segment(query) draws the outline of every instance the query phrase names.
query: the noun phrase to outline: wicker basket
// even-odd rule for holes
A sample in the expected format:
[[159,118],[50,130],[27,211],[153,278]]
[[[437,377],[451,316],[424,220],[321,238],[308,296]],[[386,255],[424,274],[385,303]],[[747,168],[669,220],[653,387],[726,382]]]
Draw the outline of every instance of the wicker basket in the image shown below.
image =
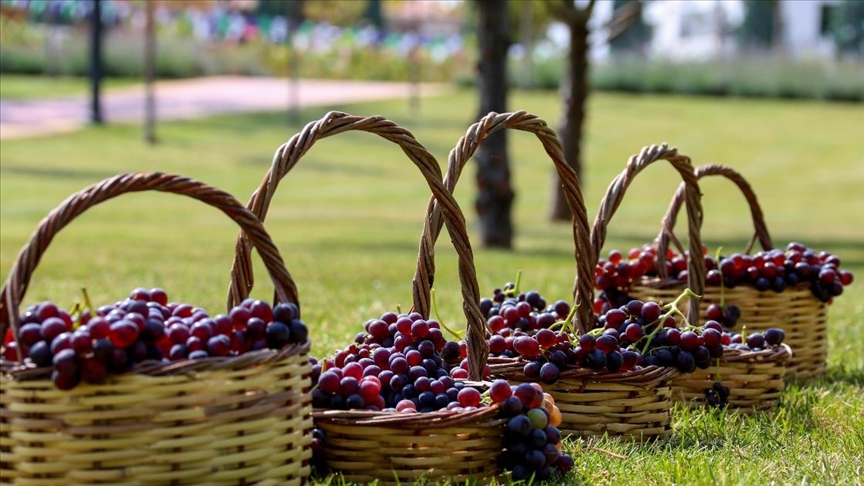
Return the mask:
[[[455,148],[450,152],[447,173],[443,179],[448,191],[452,194],[465,166],[482,143],[491,135],[503,129],[511,129],[529,132],[535,135],[552,161],[561,182],[566,201],[572,213],[572,230],[575,248],[576,275],[593,275],[594,270],[586,258],[581,257],[590,253],[589,240],[583,236],[589,234],[589,228],[586,209],[577,174],[566,162],[561,143],[555,131],[548,127],[545,121],[530,113],[521,111],[501,114],[491,112],[469,128],[466,134],[460,138]],[[429,202],[421,240],[415,281],[432,281],[434,277],[434,264],[428,256],[434,254],[434,247],[443,225],[441,212],[437,206],[438,202],[433,198]],[[574,324],[580,333],[590,329],[581,327],[583,323],[592,323],[594,318],[590,306],[579,306]],[[428,313],[428,300],[418,299],[419,304]],[[574,281],[574,298],[576,294],[575,287],[580,280]]]
[[[476,480],[499,474],[497,459],[502,452],[505,420],[497,417],[498,407],[494,406],[470,412],[441,411],[421,414],[405,414],[394,412],[315,410],[313,414],[315,425],[326,432],[323,449],[328,467],[349,481],[368,482],[376,480],[381,484],[412,482],[422,478],[430,480],[449,479],[461,481]],[[279,182],[318,139],[353,130],[370,132],[399,145],[411,161],[420,169],[436,200],[444,209],[444,219],[458,254],[463,306],[468,325],[469,373],[471,379],[479,381],[488,355],[483,319],[479,309],[479,291],[463,214],[451,193],[443,186],[441,170],[436,160],[407,130],[382,117],[360,117],[332,111],[319,120],[310,123],[277,150],[272,166],[248,206],[263,220]],[[414,309],[428,319],[428,305],[434,271],[434,252],[430,251],[418,259],[418,266],[429,265],[413,283]],[[234,269],[235,283],[230,300],[240,299],[252,286],[252,271],[248,256],[248,246],[240,235]]]
[[[595,372],[583,369],[571,369],[562,371],[559,380],[551,385],[543,384],[543,389],[552,395],[562,415],[562,422],[559,428],[563,436],[587,437],[608,435],[631,440],[642,441],[671,435],[670,412],[672,405],[672,389],[669,383],[680,373],[674,368],[652,366],[639,370],[623,372]],[[508,358],[490,358],[495,376],[505,379],[514,384],[528,381],[523,372],[524,361]]]
[[[798,284],[779,293],[770,290],[761,292],[751,285],[740,285],[730,289],[705,285],[700,309],[703,316],[707,306],[713,303],[735,304],[741,311],[738,327],[745,325],[748,331],[764,331],[770,328],[782,328],[786,334],[786,341],[794,352],[788,371],[790,377],[803,378],[820,375],[826,371],[827,341],[827,305],[815,297],[807,284]],[[711,164],[696,168],[697,177],[712,176],[723,176],[735,183],[747,200],[755,230],[754,241],[757,237],[763,249],[768,250],[773,248],[756,195],[743,176],[729,167]],[[659,279],[644,280],[632,286],[630,296],[645,300],[669,301],[679,294],[683,284],[669,281],[662,273]],[[682,188],[679,188],[671,203],[663,223],[663,230],[658,238],[658,270],[665,273],[666,268],[664,262],[670,238],[674,240],[673,229],[681,206]],[[752,242],[745,251],[749,253]]]
[[[596,373],[585,370],[569,370],[562,372],[560,381],[550,388],[563,415],[562,430],[583,437],[606,434],[632,440],[649,440],[671,435],[671,381],[680,374],[676,369],[652,366],[641,370]],[[694,215],[693,224],[696,239],[690,241],[691,246],[698,245],[699,220],[701,206],[698,186],[690,158],[665,145],[644,147],[638,154],[631,157],[625,169],[612,181],[601,203],[591,231],[591,246],[587,258],[592,269],[596,266],[605,241],[607,226],[623,199],[624,193],[634,177],[650,164],[662,160],[669,161],[687,184],[688,214]],[[576,302],[591,310],[594,298],[594,275],[593,270],[586,278],[577,278]],[[697,275],[704,275],[704,261],[689,262],[690,273]],[[695,324],[695,317],[691,311],[687,317]],[[701,291],[698,286],[692,290],[697,293]],[[592,325],[582,325],[590,329]]]
[[[82,384],[69,391],[58,390],[49,379],[51,368],[29,368],[4,361],[0,402],[0,449],[3,457],[0,466],[0,483],[40,485],[109,483],[114,484],[165,484],[194,483],[217,484],[305,484],[311,455],[311,398],[307,391],[310,370],[307,342],[277,350],[261,350],[235,357],[180,361],[171,363],[142,362],[130,373],[110,376],[103,385]],[[182,176],[151,173],[117,175],[71,196],[47,216],[20,253],[3,288],[0,330],[7,324],[16,330],[19,324],[19,307],[33,272],[55,234],[90,207],[125,193],[151,190],[186,195],[220,209],[244,229],[262,257],[282,301],[293,300],[297,293],[277,250],[258,219],[228,194]]]
[[740,413],[745,414],[776,409],[784,387],[784,380],[787,370],[787,364],[792,357],[792,349],[784,343],[775,349],[766,349],[759,351],[748,351],[726,348],[723,357],[719,359],[717,364],[706,370],[697,369],[694,373],[679,376],[672,381],[673,401],[686,403],[692,406],[703,407],[706,403],[705,391],[711,387],[715,381],[720,381],[731,389],[727,400],[728,406]]
[[[582,369],[562,371],[561,379],[554,385],[542,385],[554,398],[562,414],[563,421],[559,428],[566,434],[585,436],[606,434],[638,440],[643,440],[670,434],[671,391],[669,382],[678,372],[673,369],[651,367],[643,370],[612,373],[596,373]],[[543,120],[524,112],[501,114],[491,113],[470,127],[450,154],[445,185],[452,191],[465,165],[482,142],[491,134],[502,129],[511,128],[535,133],[557,169],[568,204],[573,214],[573,231],[577,264],[577,277],[573,287],[578,309],[574,319],[574,329],[581,333],[591,329],[595,319],[590,303],[593,299],[593,279],[596,257],[589,243],[586,210],[576,174],[566,162],[559,139]],[[625,185],[631,176],[655,160],[666,158],[682,171],[693,174],[689,159],[663,147],[651,147],[640,159],[631,161],[623,177]],[[522,371],[524,363],[521,359],[490,358],[492,376],[506,379],[513,384],[530,381]],[[429,213],[421,244],[433,245],[441,224],[434,204],[430,201]],[[619,180],[615,194],[624,191]],[[577,278],[587,274],[589,278]]]

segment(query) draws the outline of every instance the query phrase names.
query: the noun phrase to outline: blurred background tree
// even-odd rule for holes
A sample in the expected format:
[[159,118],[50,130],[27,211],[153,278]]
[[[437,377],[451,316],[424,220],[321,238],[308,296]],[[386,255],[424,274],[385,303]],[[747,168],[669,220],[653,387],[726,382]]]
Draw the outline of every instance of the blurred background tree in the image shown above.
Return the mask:
[[744,44],[748,46],[768,50],[777,44],[780,37],[780,28],[778,20],[779,10],[778,0],[744,0],[744,19],[739,29],[739,35]]
[[[562,99],[562,116],[558,130],[567,162],[575,171],[584,185],[581,155],[581,142],[589,91],[589,36],[591,32],[589,23],[596,5],[596,0],[590,0],[582,6],[578,5],[572,0],[546,0],[547,5],[554,18],[566,25],[570,35],[566,58],[566,69],[560,91]],[[604,27],[607,33],[607,40],[613,40],[624,32],[637,17],[641,17],[641,3],[636,0],[631,0],[614,10],[611,19]],[[569,221],[573,217],[565,197],[557,171],[552,171],[552,195],[550,219],[554,221]]]
[[[641,12],[633,20],[628,27],[617,36],[613,38],[609,41],[610,52],[614,55],[634,55],[645,56],[651,41],[652,33],[652,28],[645,21]],[[632,0],[613,0],[613,10],[623,7],[628,4]],[[639,0],[640,4],[644,3],[643,0]]]
[[[477,151],[476,159],[478,164],[476,176],[477,190],[476,208],[479,218],[482,242],[486,247],[512,248],[513,229],[512,216],[512,204],[515,197],[511,182],[507,143],[506,130],[501,130],[488,137]],[[477,64],[477,79],[479,95],[478,119],[490,112],[506,112],[509,83],[507,73],[508,52],[512,42],[511,38],[510,9],[513,3],[506,0],[475,0],[478,21],[477,34],[478,43]]]
[[851,53],[860,54],[864,53],[864,1],[858,0],[845,0],[834,8],[832,17],[829,21],[831,30],[835,41],[837,45],[838,54],[847,54]]

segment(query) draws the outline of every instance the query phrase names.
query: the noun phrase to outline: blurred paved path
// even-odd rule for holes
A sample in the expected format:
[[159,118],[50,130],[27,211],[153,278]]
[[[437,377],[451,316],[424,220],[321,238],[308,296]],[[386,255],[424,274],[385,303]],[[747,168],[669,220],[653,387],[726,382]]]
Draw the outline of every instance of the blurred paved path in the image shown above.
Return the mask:
[[[287,110],[289,105],[289,81],[281,78],[260,78],[233,76],[220,76],[185,80],[158,81],[155,88],[157,121],[189,119],[220,114]],[[0,140],[72,131],[82,128],[89,123],[89,95],[38,100],[0,100]],[[316,80],[299,80],[298,96],[300,108],[318,106],[336,107],[349,103],[389,99],[408,98],[412,90],[408,83]],[[144,97],[143,86],[103,92],[103,117],[107,123],[120,122],[142,123],[144,115]],[[443,93],[448,89],[446,85],[424,85],[419,90],[421,96]]]

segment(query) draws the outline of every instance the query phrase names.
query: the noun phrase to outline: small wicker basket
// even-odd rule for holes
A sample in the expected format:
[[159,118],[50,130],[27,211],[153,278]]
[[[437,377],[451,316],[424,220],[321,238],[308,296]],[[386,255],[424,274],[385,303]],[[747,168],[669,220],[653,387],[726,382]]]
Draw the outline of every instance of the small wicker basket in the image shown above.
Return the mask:
[[787,370],[787,364],[792,357],[792,349],[784,343],[774,349],[766,349],[758,351],[748,351],[726,348],[723,357],[719,359],[717,364],[706,370],[697,369],[694,373],[679,376],[672,381],[673,401],[686,403],[692,406],[700,407],[706,404],[706,390],[712,387],[714,382],[719,381],[731,390],[727,399],[728,407],[742,414],[749,414],[759,411],[767,411],[776,409],[784,387],[784,380]]
[[[794,355],[788,365],[788,376],[798,378],[805,378],[822,374],[826,369],[827,343],[827,305],[816,298],[806,284],[799,284],[778,293],[771,290],[761,291],[750,285],[740,285],[733,288],[705,286],[700,308],[702,317],[707,306],[713,303],[735,304],[741,310],[738,327],[745,325],[748,331],[764,331],[770,328],[782,328],[786,334],[786,342],[792,348]],[[633,298],[668,302],[676,297],[685,284],[671,281],[665,277],[665,258],[670,239],[674,241],[673,231],[683,196],[683,187],[679,187],[663,220],[663,229],[658,238],[658,269],[661,278],[643,280],[632,285],[630,294]],[[763,249],[770,250],[773,245],[764,221],[763,213],[752,188],[740,173],[726,166],[710,164],[695,168],[697,177],[714,176],[723,176],[735,183],[747,200],[755,230],[754,242],[757,237]],[[753,242],[744,251],[749,253]]]
[[[543,389],[552,395],[562,415],[562,422],[559,428],[563,436],[587,437],[608,435],[630,440],[641,441],[667,436],[672,433],[671,426],[672,390],[669,383],[680,373],[674,368],[653,366],[634,371],[618,372],[595,372],[584,369],[569,369],[561,372],[559,380],[550,385],[543,384]],[[515,384],[530,381],[523,373],[524,361],[508,358],[490,358],[494,375]]]
[[[327,466],[348,481],[386,484],[412,482],[420,479],[431,480],[451,479],[461,482],[489,477],[500,473],[497,460],[503,449],[504,419],[498,418],[498,406],[491,406],[468,412],[441,411],[418,414],[387,412],[324,410],[316,409],[313,413],[315,425],[325,432],[323,450]],[[469,376],[471,380],[480,380],[489,353],[485,338],[485,323],[479,309],[479,291],[464,216],[452,194],[445,189],[437,160],[404,128],[382,117],[360,117],[332,111],[319,120],[308,124],[277,150],[272,166],[248,205],[263,221],[279,182],[318,139],[353,130],[369,132],[397,144],[422,173],[433,194],[433,198],[442,208],[452,242],[457,251],[464,312],[468,322]],[[429,318],[429,300],[434,272],[434,249],[430,246],[418,260],[418,267],[423,268],[413,282],[414,310]],[[241,298],[253,286],[252,271],[248,255],[248,247],[242,235],[238,241],[234,270],[235,279],[229,300]]]
[[[166,364],[153,361],[140,363],[132,372],[110,376],[104,384],[81,384],[69,391],[58,390],[49,379],[51,368],[29,368],[20,363],[3,362],[0,378],[0,483],[40,485],[109,483],[114,484],[304,484],[310,471],[308,461],[311,456],[311,396],[307,392],[310,371],[308,342],[275,350],[260,350],[233,357],[178,361]],[[126,193],[152,190],[188,196],[220,209],[243,229],[263,259],[282,301],[296,300],[294,284],[278,252],[260,221],[229,194],[184,177],[157,173],[120,174],[72,195],[44,219],[26,246],[22,249],[3,287],[0,314],[0,332],[7,324],[15,331],[20,323],[19,308],[34,270],[54,236],[71,221],[92,206]]]

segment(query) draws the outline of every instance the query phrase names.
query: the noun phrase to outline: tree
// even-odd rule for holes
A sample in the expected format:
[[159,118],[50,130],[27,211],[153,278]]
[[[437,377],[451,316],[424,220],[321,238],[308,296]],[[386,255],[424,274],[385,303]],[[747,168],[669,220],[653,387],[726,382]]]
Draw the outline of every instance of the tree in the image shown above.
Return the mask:
[[145,6],[145,50],[144,55],[145,87],[145,112],[144,135],[145,141],[150,144],[155,144],[156,140],[155,129],[155,96],[154,89],[155,71],[156,41],[154,15],[154,11],[155,7],[153,2],[147,2]]
[[373,26],[380,30],[384,28],[385,25],[381,2],[383,0],[367,0],[367,5],[364,14],[364,18]]
[[[589,66],[588,56],[589,50],[588,38],[590,31],[588,24],[596,4],[596,0],[590,0],[583,6],[577,6],[574,0],[545,0],[553,16],[568,27],[570,34],[565,76],[560,89],[563,104],[562,115],[558,131],[565,157],[568,163],[576,172],[582,182],[581,157],[581,140],[586,111],[586,103],[589,92],[588,74]],[[612,18],[606,26],[608,40],[612,40],[621,34],[641,12],[641,3],[633,0],[613,11]],[[552,173],[552,200],[550,218],[555,221],[571,221],[572,214],[566,201],[557,172]]]
[[856,53],[861,54],[864,50],[864,2],[857,0],[846,0],[833,8],[831,19],[829,19],[830,24],[830,28],[840,53]]
[[103,123],[101,104],[101,85],[103,72],[102,65],[102,37],[101,0],[95,0],[91,14],[91,27],[90,31],[91,35],[90,71],[91,91],[91,100],[90,119],[91,123],[99,125]]
[[[511,248],[513,235],[511,209],[515,195],[511,184],[506,132],[502,130],[491,135],[478,149],[476,157],[478,164],[476,180],[478,191],[476,203],[483,245],[488,247]],[[512,41],[507,0],[474,0],[478,10],[478,51],[477,74],[480,101],[478,119],[490,112],[506,112],[508,88],[507,67],[507,54]]]
[[[646,24],[641,14],[634,17],[633,22],[619,35],[609,41],[609,47],[613,54],[637,54],[644,55],[646,51],[646,46],[650,41],[652,33],[651,27]],[[613,11],[621,8],[628,4],[631,0],[613,0]]]
[[744,4],[745,10],[744,19],[739,29],[739,34],[743,43],[750,47],[754,47],[769,50],[775,43],[779,36],[777,31],[778,9],[778,0],[745,0]]

